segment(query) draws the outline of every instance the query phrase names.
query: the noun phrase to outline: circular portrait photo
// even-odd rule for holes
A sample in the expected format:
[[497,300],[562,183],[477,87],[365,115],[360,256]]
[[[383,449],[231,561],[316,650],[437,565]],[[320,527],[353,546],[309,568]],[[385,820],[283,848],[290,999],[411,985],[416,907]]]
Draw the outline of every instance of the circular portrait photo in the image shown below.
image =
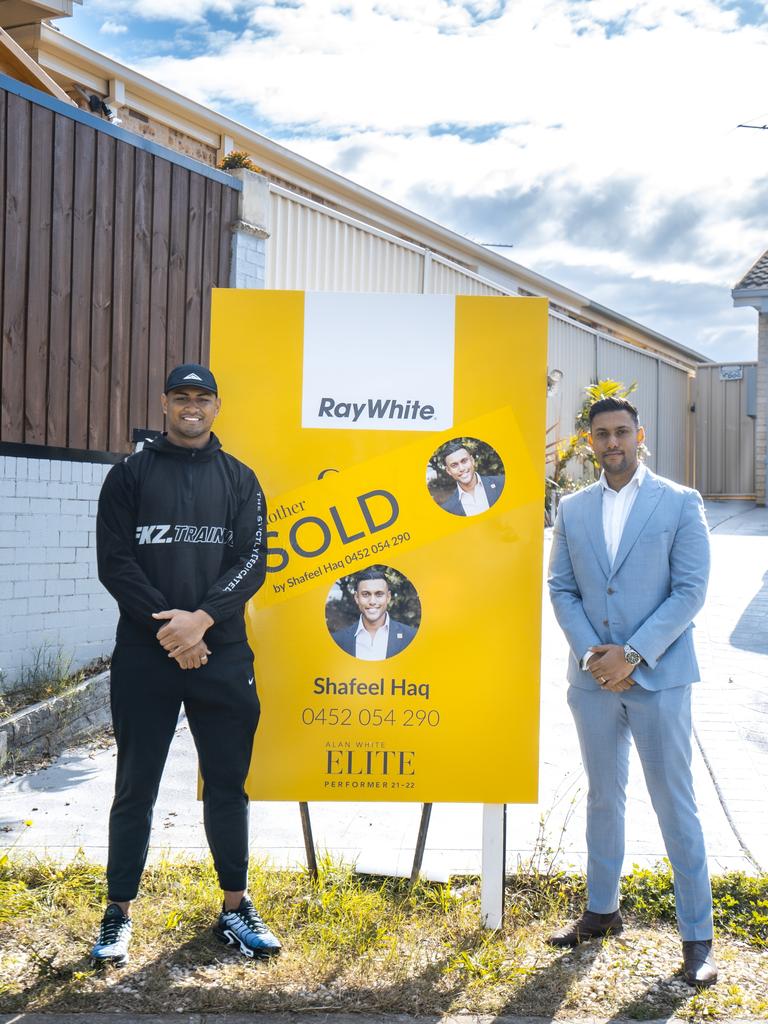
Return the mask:
[[459,516],[474,516],[482,514],[494,505],[502,494],[505,482],[505,472],[502,460],[493,447],[478,438],[458,437],[445,443],[430,457],[427,468],[427,487],[434,501],[446,512]]
[[397,655],[409,645],[416,635],[421,621],[421,605],[415,588],[403,574],[389,566],[377,565],[340,578],[332,585],[326,603],[325,611],[327,628],[333,640],[345,652],[361,660],[380,661]]

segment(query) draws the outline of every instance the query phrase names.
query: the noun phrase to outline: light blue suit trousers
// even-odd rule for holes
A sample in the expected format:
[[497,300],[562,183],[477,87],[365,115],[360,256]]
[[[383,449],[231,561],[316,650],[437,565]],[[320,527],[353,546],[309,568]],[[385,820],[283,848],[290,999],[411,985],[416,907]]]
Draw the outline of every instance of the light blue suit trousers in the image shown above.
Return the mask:
[[[589,786],[587,820],[588,870],[588,910],[608,914],[619,906],[619,887],[624,851],[624,817],[630,743],[634,739],[674,873],[678,925],[684,941],[712,938],[712,904],[705,846],[693,791],[691,769],[691,684],[700,678],[692,637],[692,620],[704,603],[709,569],[709,536],[699,494],[647,471],[624,528],[615,559],[610,563],[603,536],[601,488],[598,483],[562,500],[555,525],[548,583],[555,613],[570,645],[568,699],[576,725]],[[636,685],[621,693],[604,692],[579,662],[593,644],[630,644],[644,659],[631,673]]]
[[647,786],[674,873],[675,905],[679,930],[683,940],[710,939],[713,933],[711,892],[705,845],[693,790],[691,768],[691,685],[685,685],[654,692],[636,685],[621,693],[569,686],[568,702],[575,720],[583,762],[589,783],[587,812],[588,886],[588,909],[598,913],[610,913],[618,908],[620,879],[624,855],[624,821],[630,745],[635,742]]

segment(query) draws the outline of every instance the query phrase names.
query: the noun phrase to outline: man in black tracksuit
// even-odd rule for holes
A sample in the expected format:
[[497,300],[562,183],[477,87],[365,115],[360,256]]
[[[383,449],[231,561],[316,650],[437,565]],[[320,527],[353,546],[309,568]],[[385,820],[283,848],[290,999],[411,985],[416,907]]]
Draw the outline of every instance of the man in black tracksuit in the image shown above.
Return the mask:
[[224,451],[210,429],[221,404],[212,372],[194,363],[171,370],[162,400],[167,432],[114,467],[107,476],[100,495],[97,522],[98,577],[119,604],[120,614],[111,670],[111,706],[118,753],[115,794],[110,816],[107,876],[109,902],[92,955],[95,961],[126,962],[131,931],[130,904],[136,896],[148,850],[153,806],[182,703],[200,756],[205,829],[225,901],[215,933],[249,957],[279,952],[280,943],[259,918],[246,895],[248,855],[248,799],[244,790],[259,713],[252,656],[245,634],[244,606],[263,583],[266,570],[266,510],[264,497],[253,471]]

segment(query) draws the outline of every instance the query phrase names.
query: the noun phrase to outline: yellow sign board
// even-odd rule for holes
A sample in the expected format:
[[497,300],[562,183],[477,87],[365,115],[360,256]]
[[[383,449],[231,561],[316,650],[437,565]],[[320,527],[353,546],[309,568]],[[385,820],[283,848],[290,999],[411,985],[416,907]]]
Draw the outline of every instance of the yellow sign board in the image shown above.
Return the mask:
[[440,296],[352,295],[216,290],[212,304],[212,364],[224,402],[216,427],[226,449],[255,469],[268,498],[269,549],[267,582],[246,611],[262,710],[247,788],[252,799],[536,802],[537,794],[544,425],[547,319],[546,300]]

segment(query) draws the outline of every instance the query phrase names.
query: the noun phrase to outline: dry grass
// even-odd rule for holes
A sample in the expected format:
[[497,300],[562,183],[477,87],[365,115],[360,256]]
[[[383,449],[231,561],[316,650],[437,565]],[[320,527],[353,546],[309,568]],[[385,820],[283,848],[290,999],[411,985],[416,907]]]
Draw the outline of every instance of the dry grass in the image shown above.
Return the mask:
[[562,953],[545,945],[546,933],[582,902],[583,880],[526,866],[509,881],[507,924],[500,934],[479,929],[479,886],[476,880],[457,880],[453,886],[422,884],[411,893],[401,880],[359,878],[348,868],[324,860],[319,884],[301,873],[252,868],[250,894],[285,945],[282,957],[267,963],[246,961],[217,943],[209,929],[218,911],[216,881],[209,863],[171,859],[148,869],[134,913],[135,927],[130,966],[93,971],[86,955],[97,929],[103,891],[103,869],[80,859],[65,867],[50,861],[31,862],[7,856],[0,859],[0,1011],[232,1012],[325,1010],[418,1013],[470,1011],[514,1015],[649,1019],[673,1015],[696,1021],[768,1016],[768,935],[761,915],[768,906],[768,882],[733,875],[720,882],[718,954],[724,980],[715,988],[696,994],[679,978],[680,945],[667,916],[668,872],[635,872],[624,884],[630,926],[624,935]]

